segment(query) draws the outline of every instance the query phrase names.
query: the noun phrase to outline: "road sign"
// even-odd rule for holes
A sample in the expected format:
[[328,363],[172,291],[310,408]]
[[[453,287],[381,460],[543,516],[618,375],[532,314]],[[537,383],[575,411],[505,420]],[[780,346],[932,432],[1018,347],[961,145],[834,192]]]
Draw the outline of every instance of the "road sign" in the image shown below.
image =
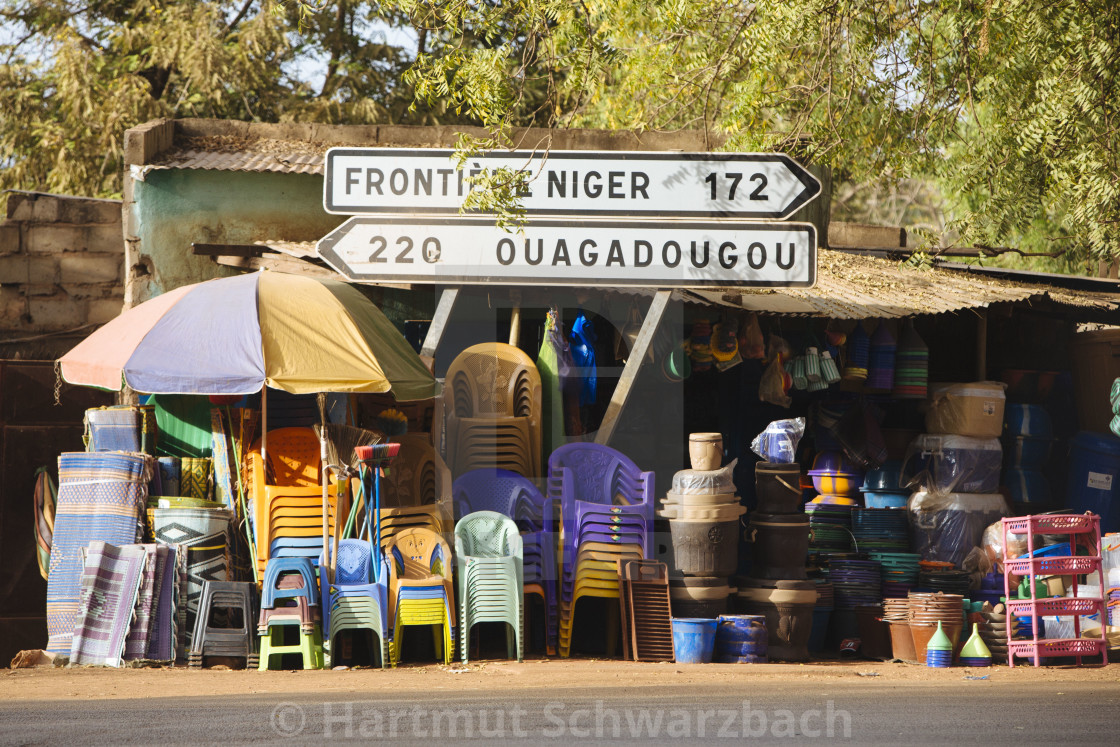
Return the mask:
[[529,191],[520,197],[522,206],[529,215],[579,215],[583,216],[783,219],[813,199],[821,192],[820,181],[785,154],[555,151],[544,154],[527,151],[489,151],[468,160],[462,170],[456,170],[452,149],[334,148],[327,151],[323,201],[327,212],[339,214],[457,214],[471,188],[470,177],[501,167],[529,173]]
[[534,219],[517,234],[495,226],[492,218],[397,216],[375,217],[352,217],[317,243],[319,256],[350,280],[401,283],[549,285],[670,288],[693,287],[810,287],[815,283],[816,233],[813,224],[731,221],[714,223],[613,221],[586,219]]

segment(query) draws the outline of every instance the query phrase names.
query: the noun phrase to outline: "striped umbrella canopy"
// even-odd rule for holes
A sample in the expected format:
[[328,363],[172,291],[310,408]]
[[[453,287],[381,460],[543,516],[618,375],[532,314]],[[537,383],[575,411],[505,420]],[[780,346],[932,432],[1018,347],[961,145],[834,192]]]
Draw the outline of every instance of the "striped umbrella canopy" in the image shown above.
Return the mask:
[[61,375],[69,383],[119,391],[124,384],[139,392],[154,394],[251,394],[266,386],[298,394],[318,392],[390,392],[401,401],[429,398],[437,392],[433,376],[403,336],[372,302],[347,283],[265,271],[179,287],[128,310],[93,333],[60,359]]

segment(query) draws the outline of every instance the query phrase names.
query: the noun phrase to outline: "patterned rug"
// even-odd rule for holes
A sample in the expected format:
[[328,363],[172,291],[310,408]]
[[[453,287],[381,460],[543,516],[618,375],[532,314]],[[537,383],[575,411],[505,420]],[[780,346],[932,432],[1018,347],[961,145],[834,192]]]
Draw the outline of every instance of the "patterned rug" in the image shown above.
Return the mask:
[[90,452],[115,451],[154,453],[156,441],[158,436],[154,408],[150,406],[112,406],[114,407],[92,408],[85,412],[85,422],[87,447]]
[[71,666],[94,665],[116,667],[120,666],[140,588],[144,581],[144,571],[147,564],[147,553],[143,545],[130,545],[119,547],[99,541],[90,542],[80,580],[80,592],[77,615],[69,653]]
[[[124,660],[150,659],[154,641],[160,637],[160,643],[170,639],[170,628],[174,622],[169,607],[162,616],[160,604],[169,556],[176,551],[167,545],[145,544],[138,546],[143,548],[146,554],[146,561],[141,585],[137,597],[132,624],[125,645]],[[167,652],[159,651],[155,653],[168,653],[161,660],[169,660],[173,657]],[[169,587],[167,593],[172,593]]]
[[77,620],[80,586],[83,564],[82,552],[91,542],[101,541],[115,545],[125,545],[137,542],[141,535],[142,511],[147,501],[147,487],[153,467],[153,460],[144,454],[67,452],[59,455],[59,486],[48,576],[46,606],[49,639],[47,649],[51,653],[70,654],[71,639]]
[[169,496],[181,496],[180,482],[181,462],[180,457],[166,456],[157,457],[159,472],[159,492],[152,495]]
[[211,458],[201,458],[183,457],[181,461],[180,482],[180,491],[181,495],[201,500],[211,500],[211,484],[212,462]]
[[206,580],[223,581],[228,580],[229,562],[229,534],[234,514],[225,509],[181,508],[158,509],[151,509],[154,534],[157,542],[176,545],[186,559],[186,587],[177,607],[179,635],[176,644],[177,655],[184,658],[189,650],[203,584]]
[[160,545],[166,551],[157,556],[157,590],[148,640],[148,646],[145,658],[155,661],[174,661],[177,618],[175,612],[175,606],[179,597],[179,577],[177,573],[178,558],[181,554],[176,546]]

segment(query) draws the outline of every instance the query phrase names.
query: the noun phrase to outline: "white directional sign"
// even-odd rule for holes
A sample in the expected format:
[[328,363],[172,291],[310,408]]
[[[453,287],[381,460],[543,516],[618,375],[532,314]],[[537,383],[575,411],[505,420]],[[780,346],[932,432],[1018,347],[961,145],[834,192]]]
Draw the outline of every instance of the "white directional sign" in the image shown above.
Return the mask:
[[318,242],[318,254],[333,268],[355,281],[461,284],[558,285],[665,288],[692,287],[811,287],[815,281],[817,238],[814,225],[803,223],[759,223],[733,221],[715,223],[534,219],[517,234],[496,227],[492,218],[388,216],[351,218]]
[[544,154],[526,151],[489,151],[469,160],[457,171],[452,150],[383,148],[333,148],[327,151],[324,186],[325,211],[338,214],[457,214],[471,187],[469,178],[500,167],[528,173],[529,184],[520,201],[527,214],[635,217],[714,217],[783,219],[810,201],[821,192],[820,181],[785,154],[554,151]]

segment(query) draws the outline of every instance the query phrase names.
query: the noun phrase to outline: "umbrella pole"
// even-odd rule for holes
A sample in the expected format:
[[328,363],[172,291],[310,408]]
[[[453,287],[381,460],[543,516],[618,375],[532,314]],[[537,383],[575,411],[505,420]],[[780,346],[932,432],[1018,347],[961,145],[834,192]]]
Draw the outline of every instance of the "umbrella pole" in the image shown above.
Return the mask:
[[262,466],[267,476],[267,438],[268,428],[266,386],[262,386],[261,395],[261,426],[262,430],[261,437],[261,452]]

